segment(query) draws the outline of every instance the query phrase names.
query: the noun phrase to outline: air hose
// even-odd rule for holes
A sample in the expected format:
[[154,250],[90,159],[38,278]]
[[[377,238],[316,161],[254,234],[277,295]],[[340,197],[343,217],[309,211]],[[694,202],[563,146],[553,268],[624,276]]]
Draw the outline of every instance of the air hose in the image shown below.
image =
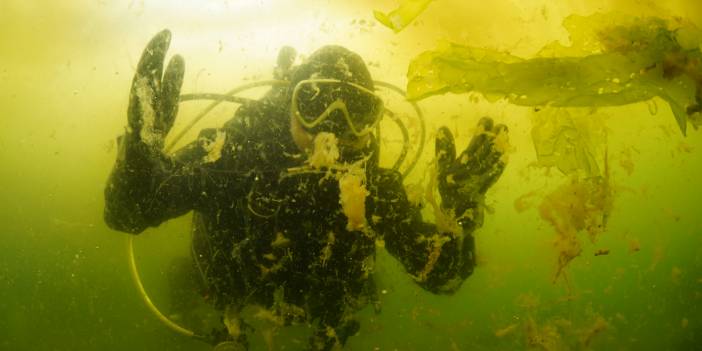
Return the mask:
[[[402,173],[403,178],[412,171],[422,154],[426,137],[426,127],[423,113],[415,101],[408,101],[414,109],[420,124],[420,139],[418,149],[414,157]],[[373,84],[384,87],[397,93],[404,97],[406,96],[406,92],[400,88],[390,83],[375,80]],[[402,125],[400,130],[403,130],[403,137],[405,137],[405,141],[403,147],[403,156],[408,152],[404,151],[409,148],[409,137],[406,133],[406,129]],[[400,119],[390,117],[399,125],[402,123],[398,120]],[[389,111],[389,116],[395,116],[392,112],[386,109],[386,115]]]
[[162,313],[160,311],[153,303],[144,288],[139,275],[134,254],[133,241],[134,236],[130,235],[127,238],[127,252],[130,271],[132,279],[143,301],[149,310],[149,311],[153,313],[156,318],[172,330],[180,334],[190,337],[203,340],[205,339],[205,337],[197,334],[190,330],[183,327],[172,321]]

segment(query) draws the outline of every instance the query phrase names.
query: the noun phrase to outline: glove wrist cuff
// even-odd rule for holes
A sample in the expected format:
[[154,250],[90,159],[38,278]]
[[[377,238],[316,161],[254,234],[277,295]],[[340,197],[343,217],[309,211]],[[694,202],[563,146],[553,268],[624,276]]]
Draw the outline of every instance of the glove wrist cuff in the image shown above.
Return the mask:
[[150,149],[155,151],[159,151],[163,150],[165,143],[165,135],[158,131],[152,129],[150,130],[146,128],[140,128],[138,131],[128,127],[125,132],[125,140],[130,143],[141,143],[145,145]]

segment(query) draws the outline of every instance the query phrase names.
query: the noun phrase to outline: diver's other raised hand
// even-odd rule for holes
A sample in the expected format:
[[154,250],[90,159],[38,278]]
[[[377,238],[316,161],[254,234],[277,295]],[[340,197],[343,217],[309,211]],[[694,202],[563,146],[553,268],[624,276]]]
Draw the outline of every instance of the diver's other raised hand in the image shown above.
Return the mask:
[[165,137],[173,125],[178,108],[179,96],[183,80],[185,66],[184,59],[178,55],[172,56],[164,75],[163,68],[165,56],[170,44],[171,34],[169,30],[163,30],[154,36],[144,49],[136,70],[131,87],[128,111],[128,119],[129,131],[145,143],[161,149]]
[[438,186],[442,199],[442,207],[454,210],[457,217],[476,215],[478,214],[465,214],[466,211],[482,205],[483,194],[498,180],[506,165],[506,159],[504,155],[508,148],[507,127],[501,124],[495,126],[492,118],[484,117],[478,123],[477,129],[467,148],[457,157],[453,135],[448,128],[442,127],[438,130],[435,147],[438,171]]

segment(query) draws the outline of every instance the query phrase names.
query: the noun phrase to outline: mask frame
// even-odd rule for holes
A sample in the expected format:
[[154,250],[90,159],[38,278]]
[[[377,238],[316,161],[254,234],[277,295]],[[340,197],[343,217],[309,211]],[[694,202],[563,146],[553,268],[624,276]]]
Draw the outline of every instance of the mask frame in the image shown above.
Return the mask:
[[[302,126],[309,130],[315,128],[328,119],[331,114],[336,111],[340,111],[344,117],[346,123],[353,134],[357,137],[362,137],[372,133],[379,122],[385,110],[384,103],[381,97],[377,95],[374,91],[355,83],[333,79],[323,78],[325,79],[308,79],[298,82],[293,89],[291,101],[291,112],[295,118],[299,121]],[[356,125],[349,111],[346,103],[342,98],[338,98],[327,106],[325,110],[320,115],[313,118],[307,118],[300,113],[299,98],[300,93],[307,85],[318,85],[320,84],[336,84],[344,86],[350,86],[373,98],[377,104],[372,112],[372,122],[360,129]],[[314,87],[318,90],[320,88]]]

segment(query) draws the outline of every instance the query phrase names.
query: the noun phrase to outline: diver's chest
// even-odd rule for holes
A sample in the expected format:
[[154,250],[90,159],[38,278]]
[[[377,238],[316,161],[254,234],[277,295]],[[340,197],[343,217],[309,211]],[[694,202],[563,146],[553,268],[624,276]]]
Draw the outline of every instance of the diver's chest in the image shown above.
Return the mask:
[[274,178],[269,175],[265,176],[256,176],[252,182],[245,200],[247,209],[251,218],[263,218],[269,221],[279,221],[285,223],[307,220],[311,220],[320,223],[331,220],[335,217],[344,215],[340,200],[341,193],[338,181],[332,177],[326,176],[322,173],[311,173],[291,174],[281,173]]

